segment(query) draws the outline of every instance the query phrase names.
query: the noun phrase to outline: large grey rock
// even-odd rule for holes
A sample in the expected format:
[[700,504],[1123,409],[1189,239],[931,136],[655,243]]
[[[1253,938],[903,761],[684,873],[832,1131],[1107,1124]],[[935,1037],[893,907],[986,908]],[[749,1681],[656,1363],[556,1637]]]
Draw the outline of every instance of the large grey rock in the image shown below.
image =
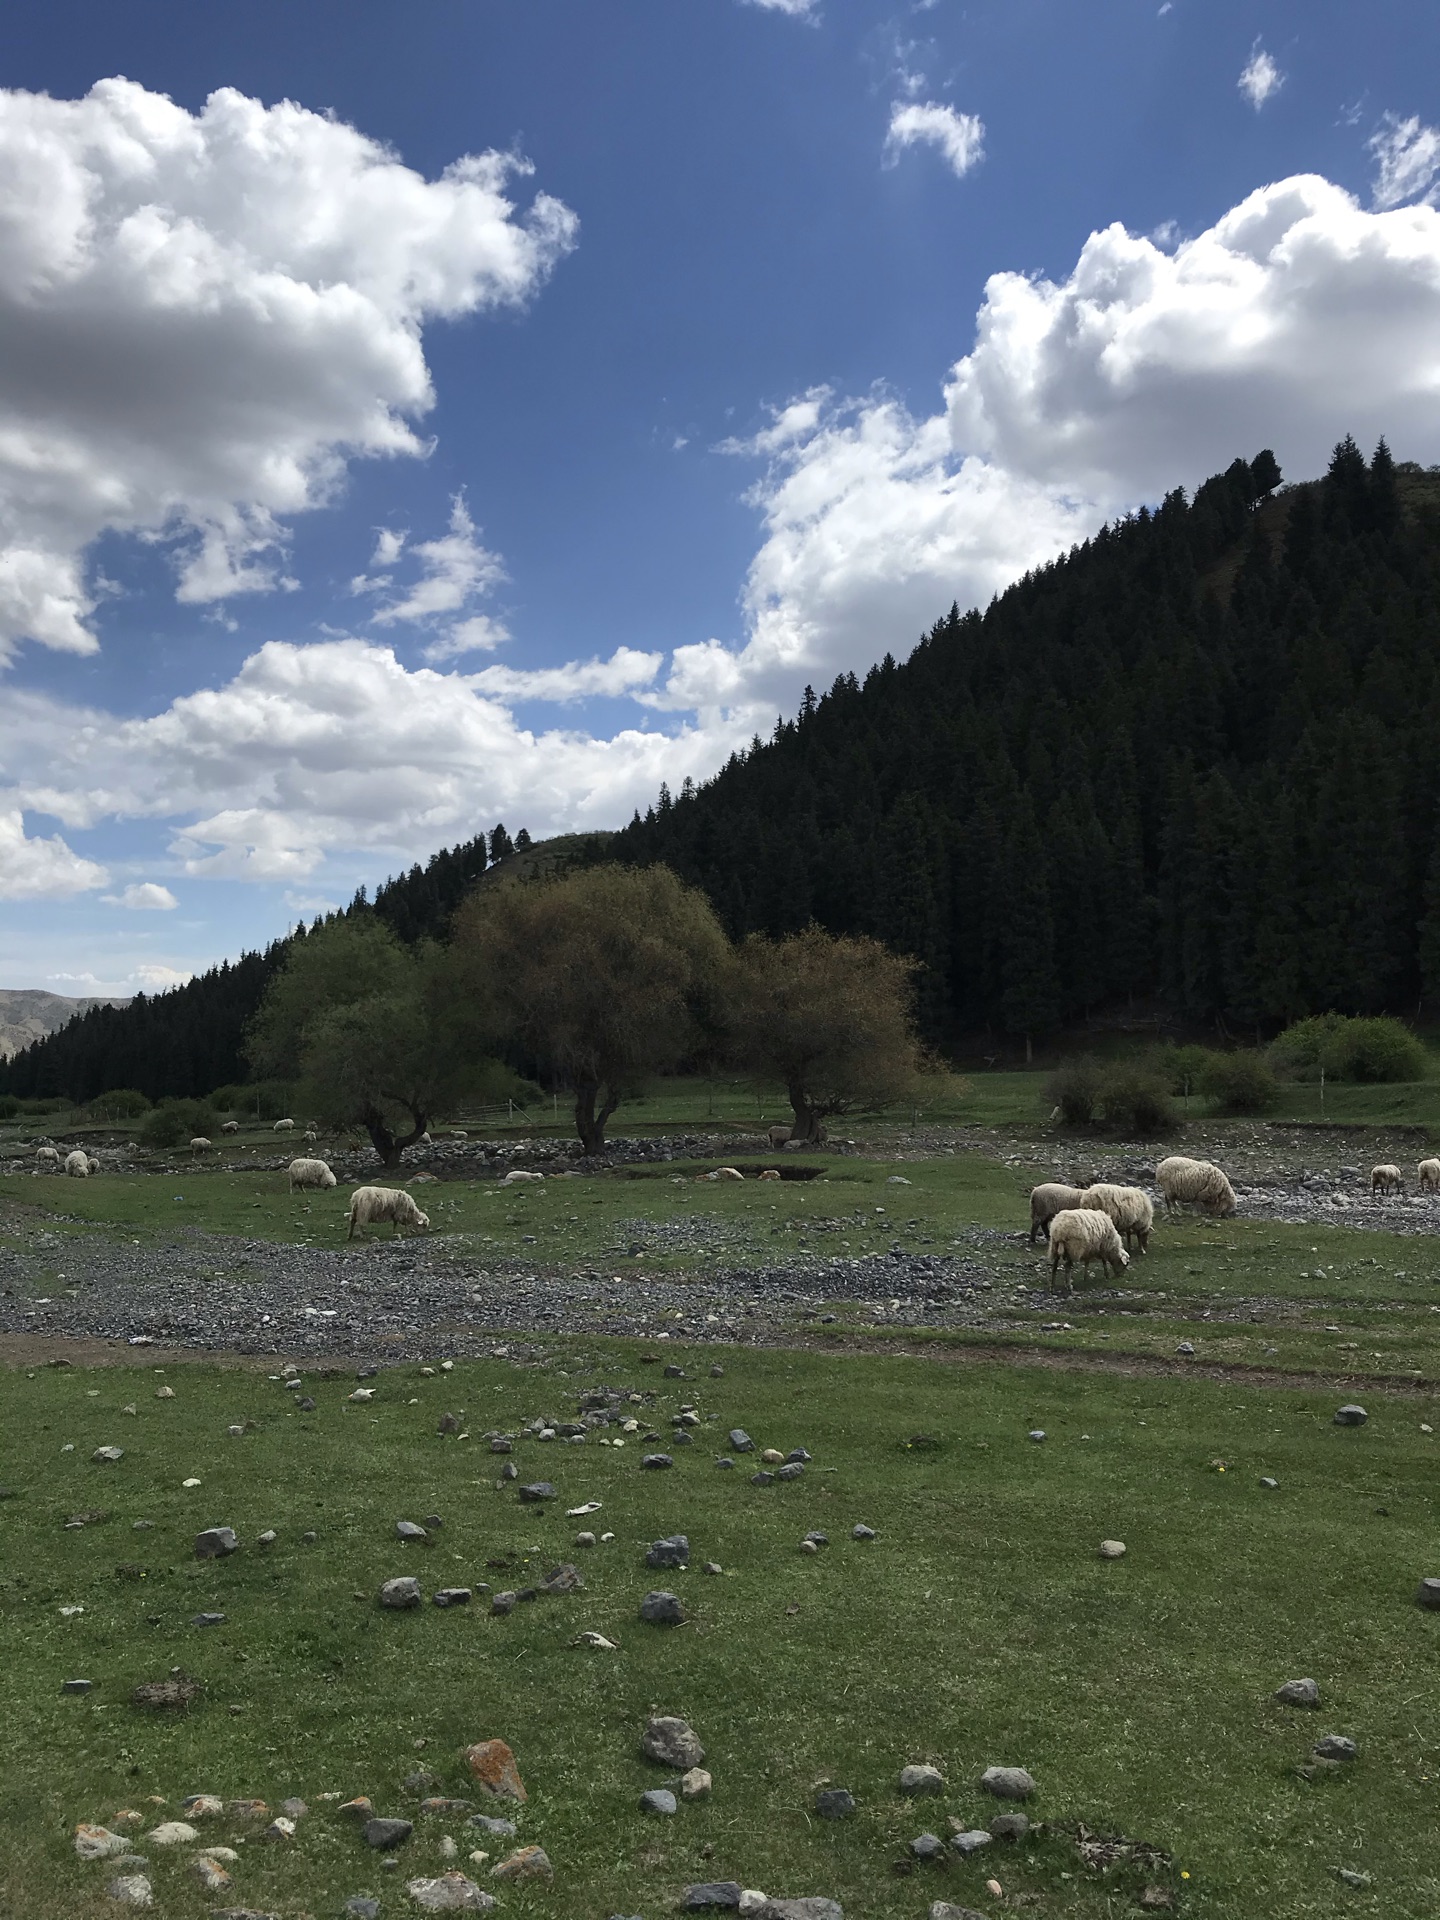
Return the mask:
[[992,1845],[994,1838],[989,1831],[982,1829],[971,1829],[954,1834],[950,1842],[952,1850],[966,1857]]
[[1275,1691],[1273,1698],[1278,1703],[1301,1708],[1317,1708],[1320,1703],[1320,1693],[1317,1682],[1312,1678],[1301,1678],[1285,1682]]
[[1333,1424],[1344,1426],[1357,1426],[1365,1424],[1368,1418],[1366,1410],[1360,1405],[1352,1403],[1340,1407],[1333,1416]]
[[649,1624],[670,1625],[684,1624],[685,1614],[679,1597],[672,1592],[661,1590],[652,1590],[643,1597],[639,1609],[640,1618]]
[[654,1453],[643,1456],[640,1465],[643,1470],[665,1470],[673,1467],[673,1459],[670,1455],[663,1453]]
[[841,1820],[850,1817],[855,1812],[855,1802],[852,1794],[844,1788],[823,1788],[816,1791],[815,1810],[818,1816],[830,1820]]
[[107,1891],[110,1899],[120,1904],[137,1908],[150,1908],[153,1903],[153,1891],[149,1879],[143,1874],[118,1875],[110,1881]]
[[417,1906],[430,1911],[452,1910],[473,1911],[488,1911],[496,1905],[495,1898],[456,1869],[434,1878],[417,1878],[407,1883],[406,1891]]
[[552,1500],[556,1497],[556,1491],[552,1483],[540,1482],[520,1486],[518,1490],[518,1499],[522,1504],[537,1504]]
[[734,1881],[718,1882],[691,1883],[684,1891],[684,1907],[689,1910],[716,1908],[738,1908],[742,1890],[740,1884]]
[[864,1523],[857,1523],[852,1529],[852,1538],[858,1541],[868,1541],[876,1538],[876,1531]]
[[226,1556],[235,1552],[239,1543],[234,1530],[226,1525],[204,1529],[195,1536],[194,1553],[197,1559],[212,1559]]
[[945,1784],[944,1777],[937,1768],[927,1764],[910,1764],[901,1769],[898,1779],[898,1787],[900,1792],[911,1797],[940,1794],[944,1789]]
[[407,1519],[401,1519],[396,1522],[395,1530],[398,1537],[403,1540],[426,1541],[429,1536],[425,1527]]
[[641,1741],[642,1750],[648,1759],[684,1772],[701,1765],[705,1758],[705,1749],[695,1732],[685,1720],[672,1716],[656,1716],[647,1722]]
[[929,1860],[942,1858],[945,1850],[943,1841],[933,1833],[926,1832],[912,1839],[909,1845],[909,1851],[917,1859]]
[[419,1582],[415,1577],[398,1577],[385,1581],[380,1587],[378,1596],[379,1604],[383,1607],[402,1610],[419,1607],[421,1603],[421,1592]]
[[806,1896],[801,1898],[767,1900],[756,1912],[753,1920],[843,1920],[843,1909],[840,1903],[832,1899],[818,1896]]
[[438,1589],[432,1596],[432,1605],[442,1609],[470,1604],[472,1597],[472,1590],[467,1587],[453,1587]]
[[653,1568],[682,1568],[688,1564],[689,1552],[688,1536],[677,1534],[654,1541],[646,1552],[646,1564]]
[[402,1844],[409,1839],[413,1831],[413,1823],[406,1819],[376,1817],[366,1821],[363,1829],[364,1839],[369,1846],[378,1850],[389,1850]]
[[1029,1830],[1030,1822],[1027,1815],[1022,1812],[1017,1811],[998,1815],[991,1821],[989,1830],[994,1839],[1015,1841],[1024,1837]]
[[641,1794],[639,1803],[642,1810],[653,1815],[669,1817],[675,1815],[678,1804],[674,1793],[666,1789],[651,1789]]
[[369,1896],[355,1896],[346,1901],[343,1911],[352,1920],[378,1920],[381,1909],[379,1900]]
[[1416,1603],[1427,1610],[1440,1610],[1440,1577],[1426,1577],[1421,1579],[1416,1594]]
[[933,1901],[929,1909],[928,1920],[987,1920],[987,1917],[972,1909],[962,1907],[947,1901]]
[[1000,1766],[991,1766],[981,1776],[980,1784],[983,1789],[1000,1798],[1012,1800],[1028,1799],[1036,1791],[1036,1784],[1032,1776],[1023,1768]]
[[517,1828],[514,1822],[501,1818],[478,1813],[471,1816],[467,1823],[471,1827],[496,1838],[510,1838],[516,1836]]
[[737,1427],[731,1430],[728,1436],[729,1443],[734,1452],[743,1454],[754,1450],[755,1444],[746,1431]]
[[1331,1734],[1322,1737],[1312,1748],[1313,1755],[1318,1759],[1345,1762],[1356,1758],[1358,1750],[1354,1740],[1346,1736]]

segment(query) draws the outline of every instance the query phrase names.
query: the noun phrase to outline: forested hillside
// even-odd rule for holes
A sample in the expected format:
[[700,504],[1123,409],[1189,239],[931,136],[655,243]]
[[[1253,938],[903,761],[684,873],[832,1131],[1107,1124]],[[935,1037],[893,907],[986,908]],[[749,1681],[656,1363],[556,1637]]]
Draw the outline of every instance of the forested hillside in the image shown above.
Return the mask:
[[1162,995],[1178,1013],[1251,1031],[1315,1011],[1412,1010],[1420,994],[1440,995],[1440,865],[1435,827],[1440,780],[1440,474],[1395,466],[1382,442],[1369,464],[1347,439],[1322,481],[1274,493],[1280,474],[1268,452],[1115,527],[1013,587],[982,613],[951,610],[902,666],[887,658],[860,682],[848,675],[702,788],[668,796],[615,839],[610,856],[667,863],[712,894],[732,932],[792,930],[813,917],[835,931],[871,932],[920,957],[927,1027],[1032,1035],[1135,996]]

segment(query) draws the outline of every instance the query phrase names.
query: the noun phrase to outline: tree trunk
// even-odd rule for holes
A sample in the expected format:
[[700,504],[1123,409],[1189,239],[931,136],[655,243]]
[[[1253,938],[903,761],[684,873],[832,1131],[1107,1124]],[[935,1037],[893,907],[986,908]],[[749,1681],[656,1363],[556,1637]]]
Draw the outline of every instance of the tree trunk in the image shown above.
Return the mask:
[[402,1137],[396,1137],[378,1108],[368,1108],[361,1118],[361,1123],[369,1135],[383,1166],[388,1170],[400,1166],[402,1153],[421,1139],[427,1130],[427,1118],[413,1101],[387,1095],[409,1109],[413,1124],[410,1132]]
[[1033,1046],[1031,1034],[1027,1032],[1025,1036],[1026,1066],[1029,1067],[1033,1064]]
[[818,1117],[809,1101],[803,1086],[793,1083],[786,1089],[794,1115],[790,1137],[792,1144],[810,1144],[817,1139],[819,1132]]
[[607,1123],[619,1104],[619,1096],[611,1089],[605,1088],[602,1096],[601,1082],[579,1084],[576,1089],[575,1120],[577,1133],[587,1156],[598,1156],[605,1151],[605,1131]]

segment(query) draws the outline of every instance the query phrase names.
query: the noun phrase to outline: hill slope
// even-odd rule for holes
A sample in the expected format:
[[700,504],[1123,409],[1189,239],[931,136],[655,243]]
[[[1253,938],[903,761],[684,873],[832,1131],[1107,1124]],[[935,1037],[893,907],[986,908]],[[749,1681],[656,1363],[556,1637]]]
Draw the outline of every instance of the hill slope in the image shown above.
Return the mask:
[[129,1003],[124,999],[79,998],[63,996],[40,990],[0,989],[0,1060],[5,1060],[59,1029],[75,1016],[97,1006],[123,1006]]
[[1323,480],[1269,496],[1279,471],[1267,454],[1112,528],[1000,596],[984,614],[951,610],[901,667],[888,657],[859,684],[848,675],[702,788],[669,797],[615,838],[613,857],[664,861],[709,892],[734,932],[789,930],[814,918],[834,930],[873,933],[921,958],[925,1021],[932,1033],[985,1028],[1023,1036],[1134,997],[1159,995],[1185,1016],[1254,1029],[1320,1009],[1397,1010],[1440,991],[1440,873],[1435,828],[1440,782],[1440,474],[1395,468],[1382,445],[1369,465],[1347,440]]

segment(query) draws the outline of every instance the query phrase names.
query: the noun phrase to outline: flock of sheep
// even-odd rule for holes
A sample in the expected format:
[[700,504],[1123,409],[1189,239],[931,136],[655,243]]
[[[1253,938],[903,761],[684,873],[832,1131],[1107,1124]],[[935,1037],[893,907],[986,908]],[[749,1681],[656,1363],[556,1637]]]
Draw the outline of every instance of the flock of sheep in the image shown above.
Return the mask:
[[[1131,1242],[1140,1254],[1146,1253],[1155,1218],[1152,1200],[1142,1189],[1100,1182],[1082,1190],[1057,1183],[1044,1183],[1033,1188],[1030,1197],[1030,1245],[1041,1231],[1048,1237],[1052,1281],[1063,1264],[1067,1286],[1073,1286],[1073,1269],[1099,1261],[1116,1276],[1129,1265]],[[1168,1211],[1185,1204],[1197,1205],[1210,1214],[1225,1218],[1236,1211],[1236,1197],[1227,1175],[1212,1163],[1172,1155],[1158,1165],[1155,1177]]]

